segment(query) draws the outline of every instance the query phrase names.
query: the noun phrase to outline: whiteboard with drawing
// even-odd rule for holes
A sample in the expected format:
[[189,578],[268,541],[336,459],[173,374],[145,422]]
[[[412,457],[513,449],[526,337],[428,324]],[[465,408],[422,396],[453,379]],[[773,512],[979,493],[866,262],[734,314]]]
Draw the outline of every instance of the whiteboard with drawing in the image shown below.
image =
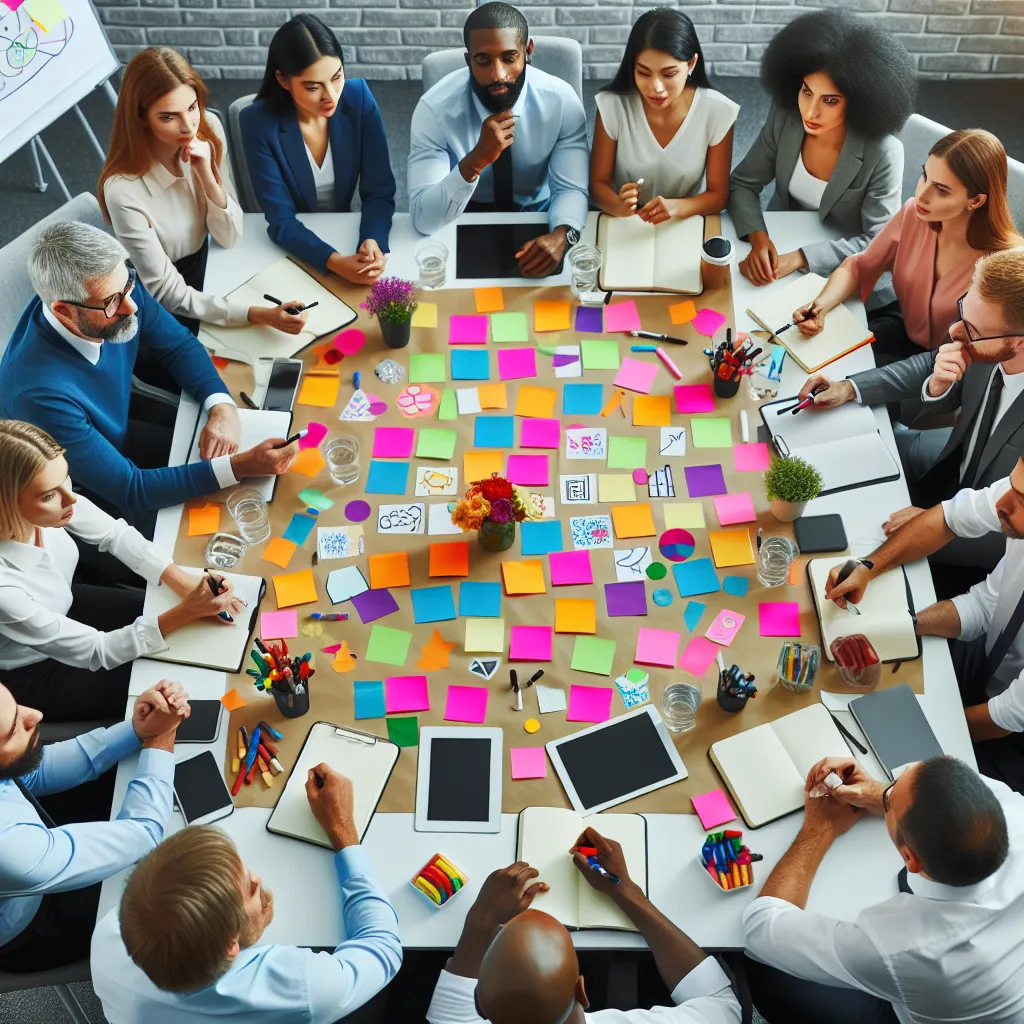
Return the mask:
[[4,160],[82,99],[117,70],[119,64],[89,0],[0,0],[0,161]]

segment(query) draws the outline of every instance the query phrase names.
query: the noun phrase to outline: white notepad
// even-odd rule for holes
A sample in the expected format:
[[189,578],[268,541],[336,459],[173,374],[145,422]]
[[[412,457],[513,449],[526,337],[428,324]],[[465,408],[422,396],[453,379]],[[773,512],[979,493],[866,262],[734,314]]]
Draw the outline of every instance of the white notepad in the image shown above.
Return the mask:
[[361,842],[364,836],[389,779],[400,752],[398,746],[388,739],[350,728],[317,721],[312,727],[267,825],[268,831],[331,848],[331,843],[310,810],[305,788],[309,770],[323,762],[352,781],[354,796],[354,822]]
[[598,222],[597,243],[602,255],[602,266],[599,283],[604,290],[649,291],[666,291],[696,294],[702,290],[701,275],[701,260],[704,236],[704,218],[698,216],[651,225],[634,216],[621,218],[602,215]]

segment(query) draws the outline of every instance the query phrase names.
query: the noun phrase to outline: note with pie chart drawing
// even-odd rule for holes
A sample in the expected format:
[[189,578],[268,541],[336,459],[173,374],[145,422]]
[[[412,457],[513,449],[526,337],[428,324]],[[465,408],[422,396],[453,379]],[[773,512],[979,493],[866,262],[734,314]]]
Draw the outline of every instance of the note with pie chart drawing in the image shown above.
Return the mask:
[[670,561],[681,562],[689,558],[695,550],[695,541],[693,536],[689,531],[678,528],[674,528],[664,531],[659,540],[659,550],[662,556]]

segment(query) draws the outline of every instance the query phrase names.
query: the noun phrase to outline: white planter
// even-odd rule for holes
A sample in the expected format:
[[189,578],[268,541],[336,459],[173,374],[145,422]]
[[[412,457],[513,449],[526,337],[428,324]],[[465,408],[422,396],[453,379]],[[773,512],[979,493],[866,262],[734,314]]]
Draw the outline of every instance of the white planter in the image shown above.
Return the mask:
[[769,508],[772,514],[778,521],[788,523],[794,521],[804,513],[807,502],[792,503],[781,499],[771,499]]

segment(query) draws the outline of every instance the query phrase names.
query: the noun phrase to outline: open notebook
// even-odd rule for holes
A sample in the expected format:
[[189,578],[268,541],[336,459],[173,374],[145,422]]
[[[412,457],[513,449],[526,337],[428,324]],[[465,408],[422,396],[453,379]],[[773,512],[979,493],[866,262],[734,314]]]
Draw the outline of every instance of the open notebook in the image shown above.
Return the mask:
[[666,291],[696,294],[702,290],[701,275],[701,259],[704,236],[704,218],[699,216],[667,221],[655,226],[642,221],[636,216],[619,218],[602,214],[598,220],[597,244],[603,255],[599,283],[604,290],[650,291]]
[[590,825],[602,835],[621,844],[630,878],[647,893],[647,831],[645,818],[636,814],[599,814],[584,817],[571,810],[551,807],[528,807],[519,814],[517,859],[527,861],[539,871],[539,880],[547,882],[550,890],[535,897],[532,908],[549,914],[570,929],[599,928],[636,931],[635,927],[626,916],[610,899],[593,889],[577,869],[569,852],[584,829]]
[[920,641],[916,634],[910,592],[905,573],[902,568],[883,573],[870,582],[857,608],[860,614],[842,608],[825,597],[825,587],[831,568],[843,564],[845,558],[828,557],[809,560],[807,570],[821,628],[823,649],[827,659],[833,660],[830,649],[835,638],[858,634],[866,636],[882,661],[912,660],[920,655]]
[[310,810],[305,790],[308,771],[321,762],[352,780],[354,796],[353,818],[361,842],[364,836],[399,756],[399,747],[386,738],[325,722],[317,722],[311,727],[283,791],[267,824],[268,831],[331,848],[331,844]]
[[755,305],[745,310],[759,327],[784,346],[804,370],[812,372],[873,340],[872,332],[846,307],[841,304],[826,314],[824,328],[817,336],[805,338],[794,325],[777,334],[783,328],[792,323],[792,315],[795,310],[814,300],[826,283],[825,279],[812,273],[794,275],[787,284],[772,286],[755,297]]
[[317,306],[309,311],[309,316],[303,331],[297,335],[290,335],[262,325],[231,328],[202,323],[198,340],[225,357],[254,364],[261,358],[283,358],[290,357],[323,335],[337,331],[353,322],[357,316],[356,312],[290,259],[285,258],[267,268],[230,293],[230,297],[243,299],[248,305],[270,306],[263,294],[270,294],[283,301],[300,300],[307,305],[317,301]]
[[767,403],[761,406],[761,416],[780,454],[798,456],[817,468],[822,476],[822,495],[857,487],[897,479],[900,475],[899,465],[882,439],[872,409],[852,402],[834,409],[812,411],[806,409],[794,414],[790,411],[797,402],[796,397]]
[[[247,654],[266,584],[263,578],[216,570],[216,575],[230,580],[235,588],[235,595],[247,603],[232,625],[215,618],[197,620],[173,632],[167,639],[168,649],[146,656],[151,659],[235,673],[240,672]],[[180,603],[178,596],[165,585],[147,587],[143,613],[154,618]],[[182,567],[184,571],[195,576],[197,580],[204,574],[202,568]]]
[[806,777],[812,767],[824,757],[851,757],[851,751],[823,704],[814,704],[776,720],[716,742],[709,749],[709,757],[721,775],[749,828],[756,828],[803,807]]

